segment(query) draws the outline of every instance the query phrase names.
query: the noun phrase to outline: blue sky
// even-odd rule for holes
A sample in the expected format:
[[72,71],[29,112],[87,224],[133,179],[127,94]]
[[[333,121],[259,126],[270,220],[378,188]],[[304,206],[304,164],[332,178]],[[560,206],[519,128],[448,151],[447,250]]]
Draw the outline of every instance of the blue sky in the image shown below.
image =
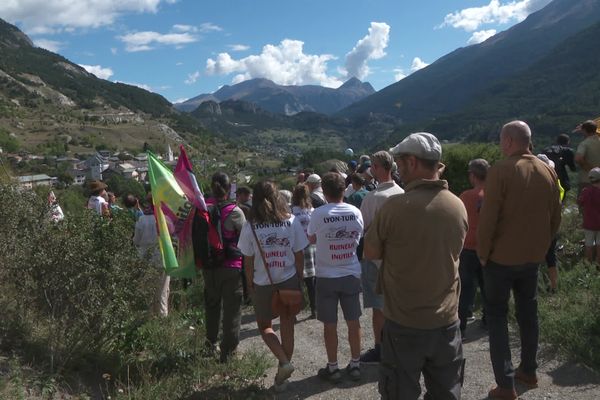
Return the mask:
[[0,17],[22,28],[37,45],[58,53],[104,79],[134,84],[159,93],[173,102],[217,90],[220,86],[258,77],[268,78],[280,84],[316,84],[335,87],[352,76],[371,83],[376,90],[380,90],[457,48],[476,43],[521,21],[529,14],[542,8],[552,0],[301,0],[294,1],[240,0],[207,1],[197,0],[3,0],[0,4]]

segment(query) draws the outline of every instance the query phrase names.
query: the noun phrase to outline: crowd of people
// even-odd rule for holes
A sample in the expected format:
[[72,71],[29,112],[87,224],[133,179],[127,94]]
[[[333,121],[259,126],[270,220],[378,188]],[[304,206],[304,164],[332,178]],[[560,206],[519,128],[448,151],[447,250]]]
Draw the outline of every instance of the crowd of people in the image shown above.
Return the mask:
[[[515,380],[533,388],[537,385],[537,352],[539,340],[537,309],[538,266],[545,260],[548,266],[551,292],[557,288],[556,240],[565,191],[572,189],[565,168],[579,169],[578,201],[583,213],[587,259],[599,262],[598,229],[600,173],[600,139],[591,120],[578,127],[586,137],[575,153],[568,146],[568,136],[560,135],[558,142],[537,156],[531,153],[531,129],[518,120],[504,125],[500,135],[500,148],[505,158],[492,166],[484,159],[470,160],[467,170],[472,187],[457,197],[449,191],[448,183],[441,178],[445,167],[441,163],[441,144],[431,133],[414,133],[393,148],[348,164],[348,176],[334,170],[321,176],[303,170],[293,191],[291,209],[269,181],[254,186],[255,196],[240,238],[240,248],[245,258],[246,277],[254,294],[258,327],[266,344],[280,362],[273,387],[282,391],[293,371],[293,318],[288,315],[281,319],[281,342],[273,331],[270,301],[276,290],[299,287],[304,277],[312,313],[323,325],[327,365],[315,372],[320,378],[336,383],[345,377],[359,381],[361,364],[380,363],[379,391],[383,399],[417,399],[421,393],[420,378],[424,374],[428,399],[459,399],[465,371],[461,345],[467,335],[467,321],[472,317],[476,291],[479,286],[483,305],[481,325],[489,331],[491,362],[497,385],[488,392],[489,399],[516,399]],[[516,369],[511,362],[508,332],[508,302],[513,291],[521,341],[521,359]],[[338,305],[346,322],[350,351],[345,369],[338,365]],[[361,354],[361,331],[359,318],[365,308],[372,308],[373,346]],[[265,278],[265,262],[272,275],[272,281]],[[267,184],[269,196],[263,195]]]
[[[314,373],[333,384],[345,378],[361,380],[361,364],[379,364],[379,391],[383,399],[417,399],[421,392],[420,378],[423,374],[428,399],[459,399],[464,378],[463,340],[468,336],[468,321],[473,318],[476,293],[479,287],[482,304],[481,327],[489,332],[491,365],[497,385],[488,392],[489,399],[516,400],[515,380],[531,387],[537,386],[537,355],[539,339],[537,300],[539,265],[547,261],[551,292],[558,288],[556,248],[565,192],[573,188],[566,169],[578,170],[577,201],[582,213],[585,238],[585,257],[600,268],[600,141],[594,121],[586,121],[577,128],[585,137],[575,152],[569,146],[569,135],[560,135],[556,143],[537,155],[532,154],[532,131],[522,120],[504,124],[499,136],[503,159],[492,164],[479,157],[468,162],[468,178],[472,187],[456,197],[449,189],[448,182],[443,179],[442,148],[436,136],[425,132],[411,134],[395,146],[348,163],[347,174],[335,168],[321,176],[308,169],[299,173],[293,191],[280,191],[274,182],[263,180],[250,187],[237,187],[236,200],[231,199],[231,181],[222,171],[213,175],[207,206],[223,246],[217,264],[205,263],[202,271],[204,286],[206,350],[224,362],[234,355],[239,343],[242,304],[252,304],[262,340],[279,363],[274,384],[275,391],[284,391],[293,372],[295,312],[276,312],[273,305],[276,297],[286,304],[290,292],[306,291],[310,317],[322,322],[326,365]],[[128,196],[123,203],[136,222],[133,240],[141,255],[161,268],[151,197],[143,208],[135,198]],[[92,181],[88,207],[103,216],[117,211],[103,182]],[[521,342],[520,363],[514,368],[509,345],[508,314],[511,291],[514,297]],[[350,351],[345,368],[340,368],[338,356],[338,307],[346,323]],[[372,309],[371,326],[374,342],[363,349],[359,319],[364,309]],[[158,314],[168,314],[169,277],[163,274],[157,289]],[[197,259],[205,249],[207,231],[197,228],[192,236]],[[279,337],[273,328],[273,320],[279,317]]]

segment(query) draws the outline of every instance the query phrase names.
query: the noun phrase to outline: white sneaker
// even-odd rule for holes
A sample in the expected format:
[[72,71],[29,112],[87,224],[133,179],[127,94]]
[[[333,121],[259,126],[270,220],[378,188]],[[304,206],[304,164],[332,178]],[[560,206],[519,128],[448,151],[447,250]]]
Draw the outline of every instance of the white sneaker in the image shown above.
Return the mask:
[[293,374],[295,367],[289,362],[282,365],[279,365],[277,373],[275,377],[275,385],[281,385]]

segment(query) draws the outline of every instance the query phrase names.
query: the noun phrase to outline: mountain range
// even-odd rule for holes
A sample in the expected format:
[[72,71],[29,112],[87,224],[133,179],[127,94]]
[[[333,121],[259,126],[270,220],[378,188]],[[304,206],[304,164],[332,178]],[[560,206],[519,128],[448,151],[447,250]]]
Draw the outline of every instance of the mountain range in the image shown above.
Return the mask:
[[[247,92],[235,100],[251,102],[254,106],[229,103],[224,106],[225,111],[219,116],[215,97],[209,106],[192,115],[214,129],[239,132],[260,130],[261,123],[273,130],[276,125],[286,129],[292,126],[302,129],[300,121],[327,125],[326,131],[340,135],[350,144],[380,146],[400,139],[410,132],[428,130],[447,140],[487,140],[496,136],[499,128],[507,120],[518,118],[526,120],[545,141],[559,132],[570,131],[579,121],[600,115],[600,75],[597,70],[600,60],[597,44],[600,40],[600,0],[555,0],[548,5],[513,27],[490,38],[482,43],[458,49],[441,58],[429,66],[328,116],[316,118],[314,113],[303,113],[303,119],[282,120],[274,114],[286,114],[280,109],[269,109],[270,113],[256,117],[263,106]],[[221,127],[216,127],[218,119],[223,119]]]
[[61,56],[33,46],[30,39],[17,28],[0,19],[0,133],[8,131],[30,147],[69,137],[93,146],[102,143],[116,147],[139,146],[144,142],[161,143],[171,140],[209,140],[214,147],[223,140],[249,146],[257,141],[267,144],[275,138],[283,147],[300,137],[305,148],[332,142],[363,149],[387,146],[414,131],[427,130],[447,140],[487,140],[496,136],[500,126],[509,119],[518,118],[528,121],[538,137],[549,137],[572,129],[577,122],[600,115],[600,53],[597,45],[600,41],[600,0],[555,0],[520,23],[482,43],[455,50],[427,67],[377,92],[369,84],[353,78],[337,89],[314,86],[282,86],[265,79],[255,79],[224,87],[213,93],[199,96],[174,106],[161,96],[130,85],[102,80]]
[[444,114],[456,112],[500,81],[520,73],[551,53],[559,44],[571,36],[600,21],[600,0],[555,0],[544,8],[530,15],[522,22],[505,31],[501,32],[482,43],[458,49],[439,59],[427,67],[340,111],[338,115],[352,118],[363,117],[376,113],[391,115],[406,123],[426,121]]
[[227,100],[239,100],[253,103],[267,111],[287,115],[293,115],[304,111],[317,112],[330,115],[376,92],[368,82],[363,83],[358,79],[353,77],[336,89],[314,85],[292,86],[279,85],[267,79],[258,78],[245,81],[232,86],[226,85],[211,94],[202,94],[184,102],[175,104],[176,109],[188,112],[192,111],[205,101],[221,102]]

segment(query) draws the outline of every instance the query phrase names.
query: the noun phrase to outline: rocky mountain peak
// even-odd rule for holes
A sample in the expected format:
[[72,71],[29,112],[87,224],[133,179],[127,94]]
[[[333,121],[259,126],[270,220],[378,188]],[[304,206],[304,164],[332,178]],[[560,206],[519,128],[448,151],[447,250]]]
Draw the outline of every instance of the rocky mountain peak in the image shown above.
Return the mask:
[[33,47],[33,43],[29,37],[14,26],[4,20],[0,18],[0,46],[15,48],[24,47]]

